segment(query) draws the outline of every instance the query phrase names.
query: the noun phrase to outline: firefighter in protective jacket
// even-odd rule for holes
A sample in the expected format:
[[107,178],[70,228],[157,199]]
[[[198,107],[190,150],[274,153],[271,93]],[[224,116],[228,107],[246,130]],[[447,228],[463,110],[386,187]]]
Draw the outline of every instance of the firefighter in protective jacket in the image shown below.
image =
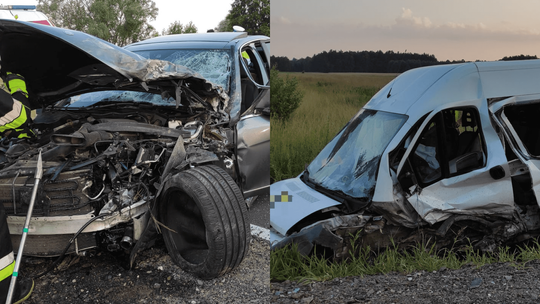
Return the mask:
[[20,75],[7,72],[5,78],[4,82],[10,94],[0,89],[0,137],[18,138],[21,139],[34,137],[34,132],[29,128],[32,121],[31,116],[31,111],[29,107],[28,93],[24,77]]
[[[31,118],[25,81],[23,77],[17,74],[7,73],[5,83],[11,95],[4,90],[0,90],[0,136],[4,137],[19,138],[23,139],[33,137],[34,133],[30,128]],[[5,303],[7,297],[15,263],[15,259],[8,227],[5,209],[2,203],[0,203],[0,303]],[[17,281],[11,303],[20,303],[28,298],[33,290],[34,284],[33,280],[28,281]]]

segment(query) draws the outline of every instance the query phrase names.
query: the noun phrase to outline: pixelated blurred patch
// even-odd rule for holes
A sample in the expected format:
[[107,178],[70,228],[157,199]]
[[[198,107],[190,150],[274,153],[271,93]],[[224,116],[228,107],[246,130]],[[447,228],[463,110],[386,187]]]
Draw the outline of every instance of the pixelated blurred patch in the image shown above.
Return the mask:
[[282,191],[280,195],[270,195],[270,208],[274,208],[276,202],[292,202],[292,195],[290,195],[289,196],[288,191]]

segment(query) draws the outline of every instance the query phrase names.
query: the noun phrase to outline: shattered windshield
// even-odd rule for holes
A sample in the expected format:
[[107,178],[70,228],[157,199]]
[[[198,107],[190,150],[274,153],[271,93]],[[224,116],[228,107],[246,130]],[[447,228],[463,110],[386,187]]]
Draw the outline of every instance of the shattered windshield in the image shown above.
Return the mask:
[[376,175],[380,158],[387,146],[406,120],[408,116],[384,112],[364,109],[363,108],[343,129],[321,152],[308,167],[310,181],[329,190],[340,191],[349,196],[356,198],[367,198],[371,199],[376,181]]
[[199,73],[207,80],[215,84],[222,86],[227,93],[229,89],[229,78],[231,70],[231,61],[229,53],[224,50],[210,50],[184,49],[172,50],[166,49],[164,50],[140,51],[136,53],[148,59],[158,59],[167,61],[187,67]]
[[85,107],[93,105],[100,102],[104,103],[109,102],[113,103],[120,102],[145,102],[159,105],[168,106],[166,105],[176,106],[176,100],[171,97],[163,100],[162,95],[145,92],[131,91],[101,91],[97,92],[93,92],[79,95],[68,98],[65,103],[65,107]]

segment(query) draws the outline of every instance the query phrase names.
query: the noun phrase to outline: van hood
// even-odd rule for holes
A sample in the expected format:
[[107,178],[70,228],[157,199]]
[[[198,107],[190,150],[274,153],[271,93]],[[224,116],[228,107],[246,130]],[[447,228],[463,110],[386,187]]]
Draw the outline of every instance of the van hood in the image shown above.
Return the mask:
[[314,213],[335,206],[340,205],[341,203],[310,188],[297,177],[275,183],[270,186],[271,199],[270,218],[271,227],[283,236],[286,236],[290,229],[301,220]]
[[207,81],[201,76],[186,67],[159,60],[149,60],[96,37],[77,31],[14,20],[0,20],[0,50],[2,73],[9,71],[24,76],[26,80],[32,108],[37,108],[48,105],[67,97],[88,92],[119,88],[160,92],[171,89],[174,95],[174,89],[179,80],[185,80],[203,89],[207,95],[219,95],[223,98],[227,98],[221,88]]

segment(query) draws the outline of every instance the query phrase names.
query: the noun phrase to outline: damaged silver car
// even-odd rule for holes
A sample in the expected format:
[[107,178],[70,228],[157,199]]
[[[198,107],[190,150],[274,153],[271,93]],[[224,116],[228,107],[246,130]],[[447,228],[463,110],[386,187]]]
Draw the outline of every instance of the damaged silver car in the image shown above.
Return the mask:
[[502,244],[516,243],[540,235],[540,156],[538,116],[540,112],[540,60],[512,62],[480,62],[419,68],[403,73],[380,90],[349,122],[297,178],[281,181],[271,185],[271,239],[275,249],[296,242],[301,253],[310,254],[316,246],[331,251],[335,259],[348,258],[351,248],[351,238],[355,237],[361,245],[380,249],[395,243],[403,248],[428,239],[437,244],[437,248],[471,246],[480,251],[492,251]]
[[268,36],[243,42],[248,36],[244,33],[223,33],[212,37],[230,42],[218,56],[213,49],[204,53],[204,45],[185,56],[186,62],[196,63],[188,67],[163,60],[148,59],[81,32],[9,20],[0,20],[0,53],[3,69],[23,75],[26,79],[32,108],[39,109],[32,126],[37,136],[33,141],[20,141],[4,138],[0,143],[0,187],[14,246],[18,245],[27,210],[39,153],[43,159],[43,173],[23,254],[37,256],[57,256],[73,252],[82,254],[95,247],[125,254],[132,266],[138,251],[152,245],[161,232],[171,258],[184,270],[206,279],[224,274],[238,266],[248,251],[250,230],[245,199],[265,191],[269,188],[268,159],[269,151],[268,82],[263,83],[242,113],[240,69],[248,67],[242,61],[241,48],[261,40],[269,42]]

